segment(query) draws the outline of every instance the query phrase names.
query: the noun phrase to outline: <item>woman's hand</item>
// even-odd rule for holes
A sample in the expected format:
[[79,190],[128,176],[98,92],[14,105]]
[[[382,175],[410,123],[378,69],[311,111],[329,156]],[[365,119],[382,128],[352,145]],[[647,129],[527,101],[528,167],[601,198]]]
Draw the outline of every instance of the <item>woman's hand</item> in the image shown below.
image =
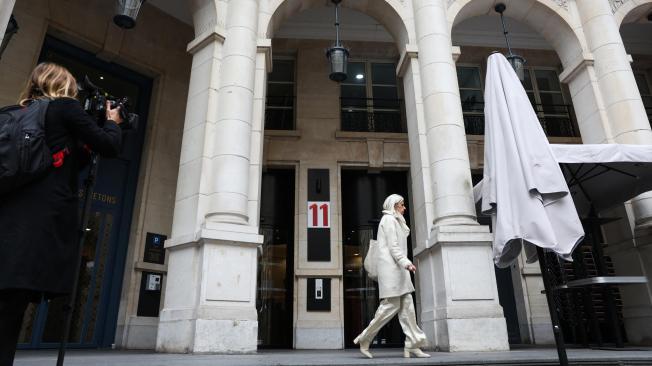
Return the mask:
[[410,264],[406,266],[406,269],[410,271],[411,272],[415,273],[416,271],[416,266],[414,264]]
[[117,123],[117,124],[121,124],[123,121],[122,117],[120,115],[120,107],[117,107],[112,109],[110,103],[107,99],[106,104],[106,118],[107,120],[111,120]]

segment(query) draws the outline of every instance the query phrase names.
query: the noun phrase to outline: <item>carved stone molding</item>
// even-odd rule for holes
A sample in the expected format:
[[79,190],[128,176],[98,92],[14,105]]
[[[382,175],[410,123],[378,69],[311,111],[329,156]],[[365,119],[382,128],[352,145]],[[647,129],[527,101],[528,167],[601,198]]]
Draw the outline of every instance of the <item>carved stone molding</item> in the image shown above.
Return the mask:
[[624,4],[630,0],[609,0],[611,5],[612,11],[614,13]]
[[555,0],[555,1],[558,5],[566,10],[568,10],[568,0]]
[[[566,10],[568,10],[568,0],[554,0],[557,4],[558,5]],[[448,7],[450,7],[455,1],[456,0],[448,0]],[[620,2],[623,2],[628,0],[620,0]],[[617,0],[609,0],[613,2],[614,1],[619,1]]]

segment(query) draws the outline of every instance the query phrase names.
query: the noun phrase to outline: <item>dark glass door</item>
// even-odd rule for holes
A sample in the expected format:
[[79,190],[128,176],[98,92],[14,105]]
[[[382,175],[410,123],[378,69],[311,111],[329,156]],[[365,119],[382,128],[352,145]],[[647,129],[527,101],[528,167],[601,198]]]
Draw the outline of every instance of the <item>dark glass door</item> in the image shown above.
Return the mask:
[[[86,75],[97,85],[113,95],[129,97],[132,111],[140,115],[139,128],[123,135],[123,148],[118,158],[100,160],[96,183],[92,192],[92,204],[82,254],[77,299],[73,309],[73,321],[68,342],[71,347],[109,347],[114,339],[122,281],[139,166],[151,89],[151,80],[122,67],[99,60],[94,55],[51,37],[46,36],[39,60],[55,62],[68,68],[79,81]],[[21,348],[45,348],[56,347],[59,341],[65,317],[64,307],[67,303],[67,298],[58,298],[51,301],[29,306],[19,340]],[[84,194],[82,182],[88,172],[82,171],[79,177],[80,210]]]
[[[377,238],[377,227],[382,215],[382,205],[386,197],[394,192],[404,197],[408,209],[404,215],[409,226],[409,198],[407,192],[407,172],[384,172],[371,174],[364,170],[342,170],[341,174],[342,198],[342,221],[343,245],[344,318],[345,346],[354,347],[353,340],[371,321],[379,304],[377,283],[369,278],[363,268],[363,263],[368,247],[370,239]],[[404,336],[396,316],[380,331],[373,342],[373,346],[402,347],[404,340]],[[411,235],[408,239],[408,256],[412,259]]]
[[261,233],[264,237],[264,241],[258,253],[257,294],[256,304],[258,315],[258,347],[263,348],[293,348],[293,325],[294,241],[294,219],[295,171],[291,169],[268,169],[262,176],[260,227]]

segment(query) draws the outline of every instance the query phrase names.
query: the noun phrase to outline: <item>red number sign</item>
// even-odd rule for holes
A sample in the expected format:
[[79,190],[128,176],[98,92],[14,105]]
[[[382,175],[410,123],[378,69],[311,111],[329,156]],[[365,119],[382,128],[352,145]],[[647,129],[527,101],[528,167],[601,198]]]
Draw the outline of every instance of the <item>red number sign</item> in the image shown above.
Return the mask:
[[308,228],[330,228],[330,202],[308,202],[307,218]]

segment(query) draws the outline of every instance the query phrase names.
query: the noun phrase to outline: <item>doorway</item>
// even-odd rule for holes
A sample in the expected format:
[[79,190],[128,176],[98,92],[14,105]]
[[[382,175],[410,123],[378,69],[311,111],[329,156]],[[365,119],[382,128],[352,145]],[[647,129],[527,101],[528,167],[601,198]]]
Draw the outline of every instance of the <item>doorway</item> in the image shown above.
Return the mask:
[[[377,173],[370,173],[366,170],[343,170],[341,172],[342,209],[344,312],[345,347],[355,347],[353,340],[371,321],[379,304],[377,283],[368,278],[363,266],[370,239],[377,238],[377,227],[382,217],[382,205],[386,197],[393,193],[403,196],[407,206],[410,201],[408,196],[407,171],[385,171]],[[372,343],[374,347],[402,347],[404,340],[404,336],[397,317],[393,318],[378,334]],[[411,235],[408,239],[408,257],[412,259]],[[406,223],[410,224],[409,206],[405,214]]]
[[[55,62],[69,69],[77,80],[82,80],[86,74],[95,84],[116,96],[125,96],[129,98],[132,111],[140,115],[139,128],[124,135],[122,150],[117,158],[100,160],[96,182],[94,186],[91,208],[82,254],[77,299],[73,309],[73,320],[68,345],[72,348],[110,347],[114,340],[126,256],[140,161],[152,85],[151,79],[115,64],[102,61],[90,53],[50,36],[46,36],[39,60]],[[53,348],[58,346],[65,317],[64,307],[67,301],[66,297],[29,305],[19,339],[19,348]],[[83,180],[88,172],[82,171],[79,176],[80,211],[83,201]]]
[[258,348],[293,348],[293,300],[294,266],[295,173],[295,169],[268,169],[262,174],[261,193],[260,230],[264,238],[263,244],[259,247],[258,256],[257,290],[256,307],[258,314]]

